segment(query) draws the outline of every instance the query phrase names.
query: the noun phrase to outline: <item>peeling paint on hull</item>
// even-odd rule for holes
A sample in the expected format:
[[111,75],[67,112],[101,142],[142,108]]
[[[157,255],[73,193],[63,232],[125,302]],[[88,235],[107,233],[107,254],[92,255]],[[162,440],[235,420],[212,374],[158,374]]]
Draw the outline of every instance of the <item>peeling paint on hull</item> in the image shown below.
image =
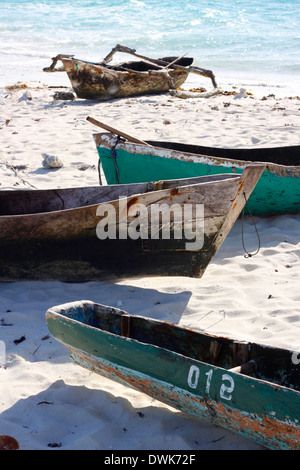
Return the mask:
[[116,145],[116,138],[113,134],[102,133],[94,136],[102,168],[108,184],[117,184],[116,171],[116,163],[118,168],[118,178],[120,183],[124,183],[148,181],[155,179],[166,179],[181,178],[227,173],[241,173],[246,166],[252,163],[265,162],[265,169],[248,202],[249,209],[253,215],[261,215],[300,211],[300,146],[262,149],[225,149],[204,147],[164,142],[149,142],[153,147],[145,146],[128,142],[119,142],[115,149],[116,159],[111,150]]
[[[158,94],[167,92],[171,86],[170,82],[165,74],[161,73],[128,71],[119,71],[107,68],[107,67],[78,60],[72,59],[61,59],[73,88],[79,98],[105,100],[120,98],[130,96],[135,96],[147,94]],[[174,88],[179,87],[187,79],[188,71],[182,69],[178,70],[174,69],[169,71],[169,75],[173,81]]]
[[[294,425],[268,417],[256,415],[227,406],[223,403],[219,403],[207,397],[194,395],[189,391],[179,388],[172,384],[157,380],[128,368],[127,369],[116,364],[85,354],[81,351],[70,349],[70,355],[71,359],[81,366],[119,383],[129,386],[150,396],[157,400],[196,417],[207,420],[253,440],[271,449],[281,449],[283,450],[300,449],[300,430]],[[249,393],[254,393],[251,389]],[[283,434],[286,437],[282,439]]]
[[[300,449],[300,391],[299,373],[300,365],[292,364],[290,351],[250,343],[246,343],[185,329],[169,323],[138,316],[130,316],[127,312],[86,301],[82,301],[51,308],[46,312],[46,319],[49,330],[53,337],[69,348],[72,359],[80,365],[99,374],[140,391],[177,409],[231,430],[255,441],[271,449]],[[258,361],[258,371],[253,377],[231,371],[232,365],[237,361],[241,351],[246,351],[249,357]],[[211,363],[212,344],[219,343],[219,356]],[[282,385],[271,380],[281,373],[285,367],[286,376]],[[122,336],[122,321],[126,319],[126,336]],[[293,389],[286,385],[294,381]]]

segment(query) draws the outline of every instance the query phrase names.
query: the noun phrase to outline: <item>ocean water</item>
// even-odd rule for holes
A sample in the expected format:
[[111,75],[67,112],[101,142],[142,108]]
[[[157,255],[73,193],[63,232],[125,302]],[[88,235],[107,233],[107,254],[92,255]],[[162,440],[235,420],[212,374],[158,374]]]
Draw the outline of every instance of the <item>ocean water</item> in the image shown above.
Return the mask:
[[[40,80],[46,82],[57,80],[62,83],[66,79],[65,74],[47,74],[41,70],[50,65],[52,57],[60,53],[71,54],[87,60],[99,61],[118,43],[136,49],[138,53],[151,57],[160,57],[164,55],[186,55],[194,57],[196,65],[212,70],[215,74],[218,84],[229,83],[260,85],[272,84],[279,87],[288,87],[300,96],[300,0],[187,0],[30,0],[0,0],[0,87],[21,80]],[[123,54],[115,59],[126,60],[130,56]]]

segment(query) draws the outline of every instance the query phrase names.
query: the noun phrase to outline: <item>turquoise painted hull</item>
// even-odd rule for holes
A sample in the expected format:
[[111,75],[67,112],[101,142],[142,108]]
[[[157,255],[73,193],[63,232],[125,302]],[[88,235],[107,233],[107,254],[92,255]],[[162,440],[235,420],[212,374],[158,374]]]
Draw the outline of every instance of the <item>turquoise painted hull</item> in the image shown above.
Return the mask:
[[[191,415],[205,419],[238,433],[272,449],[300,449],[300,418],[299,365],[293,364],[291,351],[256,344],[234,341],[228,338],[214,336],[184,328],[169,323],[129,314],[121,310],[87,301],[80,301],[51,308],[46,313],[46,320],[49,330],[53,337],[69,348],[71,358],[81,366],[120,383],[130,386]],[[245,375],[233,368],[237,361],[243,361],[247,355],[247,359],[258,363],[257,372],[252,376]]]
[[[201,155],[180,151],[176,151],[159,147],[149,147],[126,142],[118,143],[114,151],[112,148],[116,141],[116,137],[99,134],[95,139],[100,160],[107,184],[141,182],[201,176],[224,173],[241,173],[246,165],[254,162],[235,159]],[[300,211],[300,149],[299,156],[295,158],[295,165],[289,166],[271,163],[266,163],[266,168],[251,195],[248,202],[248,208],[253,215],[268,215]]]

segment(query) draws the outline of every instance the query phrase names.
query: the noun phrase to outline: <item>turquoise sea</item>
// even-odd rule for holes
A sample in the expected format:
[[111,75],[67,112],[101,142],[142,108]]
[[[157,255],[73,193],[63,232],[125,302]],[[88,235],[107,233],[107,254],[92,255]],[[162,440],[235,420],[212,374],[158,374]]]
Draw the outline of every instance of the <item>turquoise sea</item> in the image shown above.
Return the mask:
[[213,70],[219,82],[223,80],[237,80],[261,84],[272,83],[283,85],[300,86],[300,0],[214,0],[167,0],[0,0],[0,86],[20,80],[48,80],[50,75],[41,72],[42,68],[50,65],[52,57],[59,53],[72,54],[79,58],[96,61],[100,60],[118,43],[134,48],[141,54],[151,57],[186,54],[195,58],[195,65]]

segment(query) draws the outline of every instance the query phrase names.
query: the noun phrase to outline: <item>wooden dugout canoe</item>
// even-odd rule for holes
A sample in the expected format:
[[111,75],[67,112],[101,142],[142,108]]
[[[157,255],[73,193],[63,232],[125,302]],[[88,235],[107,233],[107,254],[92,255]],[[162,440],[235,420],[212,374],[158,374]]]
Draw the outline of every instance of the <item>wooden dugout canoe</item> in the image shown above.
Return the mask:
[[[227,175],[153,183],[46,190],[30,190],[0,191],[0,279],[55,279],[74,282],[92,280],[112,276],[160,275],[200,277],[228,234],[263,171],[262,166],[254,166],[246,169],[242,175]],[[197,218],[197,207],[204,207],[204,214]],[[170,211],[176,207],[179,211],[179,219]],[[185,212],[187,205],[193,209],[194,213]],[[154,216],[153,208],[159,210]],[[200,231],[199,239],[196,231]]]
[[183,144],[172,142],[166,142],[146,141],[145,145],[118,139],[115,134],[101,133],[94,136],[97,149],[103,171],[108,184],[140,182],[156,179],[183,178],[226,173],[241,173],[248,164],[261,162],[265,165],[265,169],[249,200],[248,206],[252,214],[263,215],[300,211],[300,146],[251,149],[226,149]]
[[[47,72],[66,71],[73,88],[79,98],[105,100],[130,96],[149,94],[157,94],[166,92],[170,89],[176,89],[184,82],[190,72],[206,77],[210,78],[215,89],[217,86],[213,72],[199,67],[192,66],[194,59],[183,56],[179,57],[166,57],[158,59],[149,58],[136,53],[136,50],[128,47],[117,44],[108,55],[104,58],[102,62],[94,63],[77,59],[70,55],[60,54],[53,58],[51,66],[43,69]],[[108,64],[116,52],[121,52],[128,53],[140,59],[142,59],[113,65]],[[56,65],[59,60],[63,63],[63,68],[55,69]]]
[[87,301],[79,301],[50,308],[46,313],[46,320],[49,330],[53,337],[69,349],[71,358],[80,365],[122,384],[130,386],[182,411],[213,422],[253,440],[271,449],[300,449],[300,367],[297,352],[249,342],[237,341],[229,338],[216,336],[137,315],[130,315],[124,311]]
[[[149,94],[158,94],[167,92],[172,87],[176,88],[183,84],[188,75],[188,66],[193,63],[193,58],[183,58],[179,62],[183,67],[179,69],[170,68],[166,73],[154,64],[146,63],[142,61],[131,61],[116,65],[100,64],[94,63],[72,57],[58,55],[59,59],[62,63],[74,90],[78,98],[104,100]],[[170,57],[161,59],[170,62],[176,58]]]

